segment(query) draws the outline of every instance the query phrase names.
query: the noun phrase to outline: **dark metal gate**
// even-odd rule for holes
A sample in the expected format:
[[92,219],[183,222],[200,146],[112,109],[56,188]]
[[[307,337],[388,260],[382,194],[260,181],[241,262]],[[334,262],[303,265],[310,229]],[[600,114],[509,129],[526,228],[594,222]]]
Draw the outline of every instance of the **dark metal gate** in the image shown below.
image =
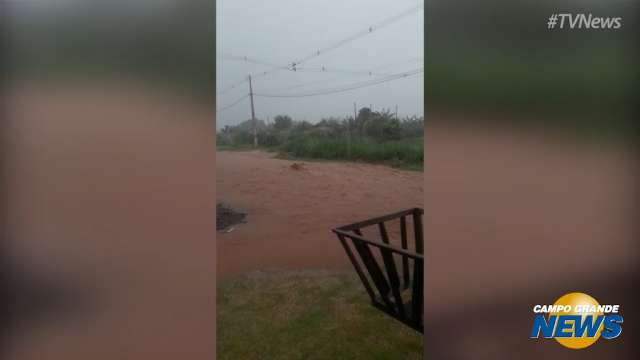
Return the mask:
[[[423,318],[424,288],[423,279],[424,257],[422,216],[424,211],[418,207],[336,228],[332,230],[338,237],[363,284],[374,306],[407,325],[420,332],[424,331]],[[390,234],[388,230],[398,222],[399,227],[400,245]],[[375,237],[365,233],[365,228],[368,233],[372,229],[379,241],[371,239]],[[413,241],[413,245],[408,244],[410,237]],[[380,266],[380,258],[384,266]]]

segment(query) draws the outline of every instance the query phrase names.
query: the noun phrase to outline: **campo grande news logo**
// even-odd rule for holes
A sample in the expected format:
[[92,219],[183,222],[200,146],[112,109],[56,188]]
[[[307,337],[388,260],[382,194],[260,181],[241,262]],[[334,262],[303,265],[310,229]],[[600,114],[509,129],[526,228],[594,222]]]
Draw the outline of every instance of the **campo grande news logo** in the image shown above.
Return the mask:
[[592,345],[601,337],[608,340],[617,338],[622,332],[623,317],[619,314],[621,305],[601,305],[592,297],[584,293],[574,292],[562,296],[552,305],[535,305],[532,310],[535,315],[530,335],[531,339],[548,338],[554,338],[563,346],[573,349],[581,349]]

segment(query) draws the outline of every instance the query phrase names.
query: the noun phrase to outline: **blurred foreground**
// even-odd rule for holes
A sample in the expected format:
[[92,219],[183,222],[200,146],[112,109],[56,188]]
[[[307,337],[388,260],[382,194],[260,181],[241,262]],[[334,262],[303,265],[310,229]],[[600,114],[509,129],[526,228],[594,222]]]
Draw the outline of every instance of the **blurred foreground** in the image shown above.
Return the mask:
[[64,86],[32,86],[12,89],[8,103],[9,116],[3,125],[6,138],[4,161],[6,166],[7,222],[4,234],[15,285],[11,291],[13,323],[3,323],[3,333],[10,339],[4,359],[138,359],[213,358],[215,351],[215,223],[214,135],[211,109],[177,95],[121,83],[93,85],[84,83]]

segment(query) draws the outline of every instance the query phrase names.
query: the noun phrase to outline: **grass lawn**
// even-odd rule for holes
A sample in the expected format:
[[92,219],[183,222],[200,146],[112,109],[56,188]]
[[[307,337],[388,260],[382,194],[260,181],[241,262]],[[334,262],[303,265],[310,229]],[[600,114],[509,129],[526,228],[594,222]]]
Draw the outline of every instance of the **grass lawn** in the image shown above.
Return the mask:
[[421,359],[423,338],[421,334],[405,326],[371,306],[365,291],[355,275],[318,272],[301,272],[297,273],[256,273],[232,280],[218,282],[217,315],[217,351],[219,359]]

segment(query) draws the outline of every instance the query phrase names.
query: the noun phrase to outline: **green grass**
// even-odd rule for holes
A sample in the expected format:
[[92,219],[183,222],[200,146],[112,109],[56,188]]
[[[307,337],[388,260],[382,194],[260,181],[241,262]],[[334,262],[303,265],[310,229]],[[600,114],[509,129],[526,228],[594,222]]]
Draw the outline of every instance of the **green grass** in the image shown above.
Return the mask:
[[348,152],[347,138],[309,137],[304,137],[289,141],[278,149],[292,157],[304,159],[347,160],[387,164],[396,167],[418,170],[423,170],[423,138],[416,138],[388,141],[378,141],[366,138],[356,138],[352,140],[350,158]]
[[219,151],[245,151],[254,150],[254,149],[253,145],[247,144],[236,144],[232,145],[228,144],[217,144],[216,148],[218,152]]
[[375,309],[370,303],[365,291],[355,276],[340,274],[310,273],[286,273],[254,275],[218,283],[217,312],[217,351],[219,359],[414,359],[422,359],[422,335]]

